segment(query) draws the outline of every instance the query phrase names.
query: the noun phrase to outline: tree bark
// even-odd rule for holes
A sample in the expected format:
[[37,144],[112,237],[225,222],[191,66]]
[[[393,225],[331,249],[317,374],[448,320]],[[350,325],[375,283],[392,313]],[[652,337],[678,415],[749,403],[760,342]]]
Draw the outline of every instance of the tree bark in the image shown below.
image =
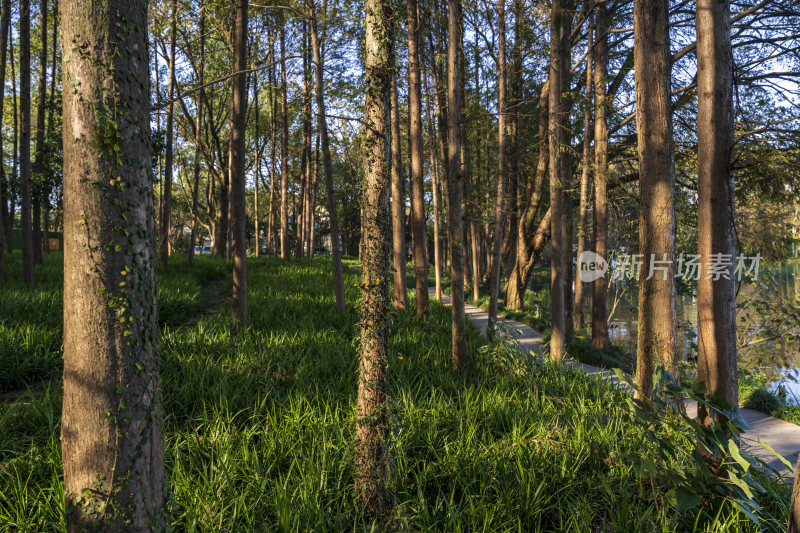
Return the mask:
[[194,250],[197,240],[199,184],[201,165],[201,153],[202,111],[203,93],[205,58],[205,11],[202,0],[201,0],[199,6],[200,13],[198,30],[200,40],[199,65],[198,69],[197,82],[200,87],[195,103],[197,109],[195,135],[195,152],[193,172],[192,211],[192,224],[188,254],[188,260],[189,264],[193,264],[194,254]]
[[281,187],[280,222],[281,229],[280,236],[281,258],[289,261],[288,222],[288,160],[289,156],[288,149],[288,110],[287,95],[288,91],[286,67],[285,36],[285,27],[282,26],[280,34],[281,74]]
[[636,380],[640,397],[650,398],[653,387],[653,375],[656,365],[662,365],[677,378],[676,314],[674,260],[675,210],[674,200],[675,180],[673,153],[671,90],[671,62],[669,28],[669,8],[667,0],[635,0],[634,5],[634,53],[636,96],[636,121],[639,162],[639,252],[643,255],[639,285],[638,337]]
[[39,66],[38,94],[36,128],[36,146],[34,164],[34,173],[36,184],[33,196],[33,242],[34,260],[36,264],[42,264],[42,252],[45,241],[42,234],[42,203],[49,200],[43,196],[48,192],[44,177],[45,137],[46,104],[47,96],[47,33],[48,5],[47,0],[40,0],[40,43]]
[[462,214],[462,192],[461,151],[462,147],[461,124],[461,101],[459,48],[461,41],[461,17],[459,0],[448,0],[447,57],[447,102],[448,118],[447,122],[448,192],[449,205],[448,214],[448,235],[451,269],[452,337],[452,357],[454,366],[457,372],[462,372],[466,365],[465,311],[464,298],[464,263],[463,246],[464,238]]
[[393,263],[393,302],[396,307],[403,309],[408,308],[408,295],[406,285],[406,255],[407,251],[405,235],[405,205],[404,182],[401,151],[399,106],[395,76],[393,75],[391,85],[391,200]]
[[409,72],[409,143],[412,197],[412,206],[411,219],[413,238],[413,255],[416,284],[416,306],[417,316],[425,321],[429,315],[427,242],[426,220],[424,206],[423,159],[422,132],[419,42],[419,21],[417,0],[407,0]]
[[[608,103],[606,94],[608,61],[608,29],[606,0],[596,3],[595,13],[596,43],[594,49],[595,135],[594,218],[593,231],[594,253],[608,261],[606,246],[607,234],[607,194],[606,189],[608,170],[608,134],[606,112]],[[592,311],[592,344],[600,349],[609,345],[606,295],[608,279],[603,275],[593,282]]]
[[565,272],[562,229],[562,193],[564,186],[563,182],[561,158],[561,147],[563,143],[562,118],[562,68],[568,68],[563,63],[562,57],[563,31],[565,33],[563,0],[553,0],[551,11],[551,30],[549,90],[549,129],[548,134],[549,146],[550,198],[551,220],[550,224],[551,244],[551,286],[552,326],[550,342],[550,359],[556,361],[562,360],[565,354],[565,317],[564,280]]
[[[588,208],[590,192],[591,170],[591,164],[590,159],[591,155],[593,106],[593,83],[592,54],[594,41],[593,34],[594,26],[592,17],[589,15],[587,22],[587,43],[584,115],[584,127],[581,170],[579,214],[578,221],[576,263],[578,269],[580,269],[580,258],[586,247],[586,238],[588,223]],[[584,285],[579,270],[575,279],[575,288],[573,308],[573,329],[581,332],[583,328],[583,293]]]
[[258,73],[253,73],[253,90],[255,123],[255,138],[256,144],[254,156],[255,160],[254,165],[255,169],[254,186],[254,219],[255,241],[255,257],[261,256],[260,249],[261,248],[259,220],[260,216],[259,203],[259,187],[261,159],[261,144],[260,127],[259,104],[259,92]]
[[246,187],[245,164],[245,149],[247,94],[247,75],[243,72],[247,69],[248,25],[248,0],[237,0],[234,45],[234,72],[241,72],[233,78],[231,113],[230,172],[231,216],[231,223],[233,250],[233,328],[238,330],[246,326],[247,318],[247,289],[246,258],[247,242],[245,228],[246,224],[245,191]]
[[[729,17],[730,5],[728,0],[697,0],[698,114],[698,252],[702,266],[697,289],[698,311],[698,380],[704,382],[707,395],[721,395],[733,407],[738,407],[738,378],[737,367],[735,282],[733,272],[733,259],[735,252],[734,193],[734,176],[732,166],[732,155],[734,123],[732,86],[733,68]],[[711,272],[712,254],[722,254],[715,257],[731,258],[725,275],[713,281]],[[702,407],[697,414],[703,423],[708,424],[715,418]]]
[[358,455],[359,468],[357,491],[368,514],[380,517],[386,509],[385,485],[388,477],[387,447],[385,440],[387,427],[386,398],[386,371],[388,351],[389,300],[388,259],[389,253],[388,232],[389,220],[388,195],[390,156],[389,134],[390,114],[389,104],[392,69],[392,9],[389,0],[365,0],[366,37],[365,120],[366,125],[363,151],[365,180],[362,196],[364,211],[364,237],[361,298],[362,302],[360,343],[360,363],[356,431],[359,442]]
[[32,203],[31,160],[30,154],[31,136],[31,109],[30,94],[31,88],[30,4],[30,0],[20,0],[19,30],[20,40],[20,86],[19,97],[20,107],[19,114],[20,118],[19,147],[19,168],[21,199],[21,221],[23,268],[23,278],[26,283],[32,284],[35,278],[34,267],[34,256],[31,207]]
[[[6,64],[8,47],[11,10],[11,4],[10,0],[2,0],[0,7],[0,117],[4,116],[3,112],[5,89]],[[0,277],[4,277],[6,270],[6,259],[5,255],[7,246],[7,229],[6,224],[11,225],[11,215],[6,220],[6,215],[9,197],[4,166],[0,164]],[[2,131],[0,131],[0,160],[3,159]]]
[[318,33],[314,0],[310,0],[309,7],[311,11],[311,33],[315,67],[315,92],[317,104],[318,124],[322,154],[331,236],[331,243],[336,302],[338,314],[344,314],[346,310],[341,257],[342,253],[340,239],[337,207],[333,179],[333,174],[329,136],[325,112],[326,108],[324,96],[323,71],[323,60],[321,50],[321,44]]
[[63,48],[64,86],[75,90],[65,92],[63,104],[64,186],[64,384],[61,435],[67,530],[158,530],[165,527],[166,504],[161,399],[157,349],[158,338],[155,273],[155,237],[152,198],[149,96],[147,49],[147,3],[112,0],[101,5],[89,0],[65,0],[61,2],[62,43],[77,37],[76,46]]
[[171,5],[172,16],[171,21],[168,94],[168,102],[166,124],[165,163],[160,231],[159,249],[160,261],[160,269],[167,270],[170,248],[169,235],[171,224],[171,194],[173,175],[173,167],[174,159],[173,154],[174,122],[175,66],[177,22],[177,0],[172,0]]

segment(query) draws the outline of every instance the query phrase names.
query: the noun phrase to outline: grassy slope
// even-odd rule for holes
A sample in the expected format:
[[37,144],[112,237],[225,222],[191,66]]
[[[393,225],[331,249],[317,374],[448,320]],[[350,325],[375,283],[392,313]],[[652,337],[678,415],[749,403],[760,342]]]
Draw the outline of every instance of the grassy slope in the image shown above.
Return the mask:
[[[227,268],[214,258],[202,257],[191,270],[178,259],[159,280],[160,312],[164,323],[162,375],[172,513],[175,529],[211,531],[294,530],[340,531],[370,529],[354,502],[352,452],[357,363],[357,273],[348,270],[346,287],[350,311],[342,318],[335,313],[329,259],[294,261],[288,265],[263,259],[248,261],[251,327],[238,337],[229,334],[230,306],[224,305],[217,316],[204,316],[209,281],[227,275]],[[667,487],[663,475],[640,480],[629,466],[610,460],[610,453],[654,454],[621,402],[623,394],[585,375],[525,359],[501,346],[489,349],[473,327],[469,331],[470,366],[463,376],[451,371],[449,311],[433,302],[431,321],[421,325],[410,310],[393,314],[389,378],[393,431],[389,447],[394,465],[391,487],[395,500],[395,525],[405,530],[488,531],[687,530],[696,522],[694,513],[677,514],[663,496]],[[40,392],[0,403],[0,529],[58,530],[63,511],[59,451],[60,387],[56,377]],[[38,287],[26,288],[14,279],[0,288],[4,370],[8,359],[17,363],[0,380],[5,390],[58,373],[60,324],[58,256],[50,256]],[[764,499],[763,527],[783,531],[788,489],[767,481],[775,492]],[[719,531],[755,529],[741,514],[725,504],[716,516],[699,515],[704,528]],[[38,331],[42,339],[14,356],[9,348],[21,344],[26,331]],[[686,442],[687,462],[670,468],[687,468],[691,444]],[[11,270],[18,269],[18,258],[12,259]],[[8,302],[22,305],[10,310]]]

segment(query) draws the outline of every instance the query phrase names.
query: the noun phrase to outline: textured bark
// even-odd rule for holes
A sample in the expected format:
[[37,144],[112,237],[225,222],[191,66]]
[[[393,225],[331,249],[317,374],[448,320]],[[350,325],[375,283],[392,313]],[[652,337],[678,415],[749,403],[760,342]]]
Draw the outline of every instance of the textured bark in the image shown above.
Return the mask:
[[562,69],[569,67],[563,63],[562,52],[563,37],[562,33],[566,31],[564,20],[563,0],[553,0],[551,11],[549,117],[548,137],[549,141],[550,202],[551,216],[550,228],[551,240],[551,282],[550,286],[552,313],[551,321],[552,327],[550,342],[550,359],[556,361],[562,360],[565,354],[565,317],[564,280],[565,272],[562,229],[562,194],[564,186],[562,173],[563,169],[561,162],[563,141],[562,118]]
[[[608,103],[606,94],[608,62],[608,37],[607,8],[605,0],[596,5],[595,11],[596,43],[594,49],[595,120],[594,213],[593,230],[594,252],[604,259],[608,261],[606,248],[607,232],[607,195],[606,188],[608,172],[608,134],[606,112]],[[592,311],[592,342],[594,346],[601,348],[609,345],[607,322],[607,305],[606,300],[607,280],[604,275],[593,282]]]
[[[591,164],[590,160],[591,156],[593,105],[593,88],[592,51],[594,42],[593,37],[594,24],[591,15],[586,23],[588,28],[585,83],[584,124],[581,171],[579,211],[577,234],[577,267],[580,268],[579,260],[586,247],[586,238],[588,226],[588,206],[590,199]],[[573,307],[573,329],[580,332],[583,328],[583,283],[578,272],[575,281],[575,289]]]
[[639,281],[638,332],[636,380],[640,397],[650,397],[653,386],[653,375],[656,365],[662,365],[677,377],[675,277],[673,260],[675,248],[675,208],[674,201],[675,179],[673,149],[671,96],[671,69],[668,0],[635,0],[634,5],[634,49],[636,100],[636,120],[639,161],[639,251],[642,255],[641,275]]
[[408,307],[408,294],[406,284],[406,256],[407,250],[405,234],[405,201],[403,167],[401,149],[399,105],[395,78],[393,76],[391,86],[391,201],[393,261],[393,300],[396,307],[404,309]]
[[238,0],[237,4],[234,43],[234,72],[241,72],[232,78],[233,90],[231,108],[230,181],[231,226],[233,250],[233,329],[241,329],[247,324],[247,293],[246,252],[248,245],[246,234],[246,203],[245,148],[247,93],[247,75],[243,72],[247,69],[248,13],[248,0]]
[[63,96],[64,187],[64,383],[61,434],[67,531],[156,530],[164,529],[166,504],[160,384],[158,372],[155,267],[155,240],[150,146],[148,72],[146,27],[147,3],[115,0],[100,6],[89,0],[65,0],[61,2],[62,43],[79,36],[75,47],[65,47],[63,54],[63,86],[77,89]]
[[315,68],[315,90],[318,118],[318,125],[322,155],[323,169],[325,176],[325,183],[331,236],[332,256],[337,310],[341,315],[346,311],[341,258],[342,254],[336,199],[333,180],[333,173],[327,120],[325,114],[326,106],[324,96],[323,71],[323,60],[321,50],[321,45],[316,24],[315,4],[311,1],[311,34]]
[[461,123],[461,95],[459,51],[461,40],[460,0],[448,0],[447,51],[447,134],[448,218],[448,241],[450,253],[451,275],[452,329],[452,358],[455,369],[459,372],[464,371],[466,364],[465,312],[464,299],[464,261],[463,246],[464,238],[462,214],[462,190],[461,152],[462,146]]
[[[268,245],[268,255],[273,258],[277,252],[277,239],[275,221],[276,183],[276,162],[278,127],[277,111],[278,106],[277,101],[277,92],[275,89],[275,66],[269,69],[268,79],[269,83],[268,90],[270,105],[270,126],[271,130],[270,163],[270,189],[267,237]],[[274,64],[274,34],[271,38],[269,57],[269,63]]]
[[20,50],[19,133],[19,163],[21,214],[20,219],[22,238],[23,278],[26,283],[32,284],[35,278],[31,207],[32,203],[31,164],[31,108],[30,93],[31,89],[30,38],[30,0],[20,0],[19,6],[20,12],[19,20]]
[[304,45],[303,66],[303,75],[304,85],[302,115],[302,152],[300,182],[300,188],[298,196],[298,204],[295,216],[295,224],[297,229],[295,237],[296,242],[295,257],[302,258],[305,252],[304,247],[307,240],[307,222],[308,196],[311,171],[311,96],[310,73],[310,46],[308,35],[307,23],[304,23],[303,41]]
[[[3,111],[5,88],[6,65],[11,9],[11,0],[2,0],[0,7],[0,116],[3,116]],[[5,256],[8,236],[7,230],[11,225],[11,218],[10,214],[13,210],[8,211],[7,187],[4,166],[0,164],[0,277],[4,277],[6,270],[6,260]],[[2,132],[0,130],[0,159],[3,158]]]
[[[732,259],[735,251],[734,196],[734,176],[732,166],[732,154],[734,125],[732,83],[733,69],[729,17],[730,5],[728,0],[699,0],[697,4],[698,110],[698,252],[702,266],[697,291],[698,315],[698,380],[705,382],[706,394],[722,396],[731,406],[738,407],[735,286],[732,263],[727,270],[727,278],[712,280],[710,270],[711,254],[723,254]],[[703,423],[711,423],[711,415],[701,406],[698,415]]]
[[174,124],[174,100],[176,79],[175,78],[176,37],[177,29],[177,0],[172,0],[171,5],[170,53],[169,62],[168,101],[166,124],[165,167],[163,187],[162,208],[160,223],[159,252],[161,270],[167,270],[170,247],[169,234],[171,226],[171,196],[174,158],[173,154]]
[[287,95],[288,91],[286,65],[285,38],[285,27],[281,27],[280,36],[281,90],[281,190],[280,217],[280,238],[281,258],[285,260],[289,260],[288,211],[288,160],[289,156],[288,149],[288,108]]
[[505,0],[498,0],[497,4],[498,22],[497,32],[498,36],[498,81],[497,85],[498,97],[498,169],[494,219],[494,235],[492,241],[492,269],[489,274],[489,297],[488,322],[486,332],[487,338],[491,340],[494,336],[499,294],[500,276],[501,245],[503,238],[503,230],[505,223],[504,211],[505,207],[505,192],[507,180],[506,171],[506,40],[505,27],[506,23],[505,10]]
[[34,261],[37,265],[42,263],[42,252],[43,246],[46,242],[42,234],[42,203],[48,200],[42,196],[46,193],[43,181],[45,148],[45,128],[47,89],[47,38],[48,0],[40,0],[40,46],[38,92],[36,130],[36,145],[33,171],[37,184],[33,197],[33,243]]
[[192,205],[192,224],[188,254],[188,260],[189,264],[193,264],[194,254],[194,250],[197,240],[199,184],[201,165],[201,152],[202,114],[202,106],[204,90],[202,86],[204,82],[205,54],[205,11],[202,0],[199,5],[200,14],[198,31],[200,39],[199,64],[197,76],[197,83],[201,87],[198,92],[195,104],[197,111],[196,117],[195,138],[195,148],[193,174]]
[[419,44],[419,21],[417,11],[417,0],[408,0],[407,5],[408,29],[409,79],[409,142],[412,200],[411,220],[413,239],[413,255],[416,284],[416,306],[417,316],[421,319],[427,319],[429,314],[427,245],[426,221],[424,207],[423,161],[421,99]]
[[357,488],[361,501],[370,515],[382,515],[388,502],[384,490],[388,475],[387,447],[385,442],[387,426],[386,399],[386,371],[388,351],[389,300],[389,241],[389,208],[388,204],[390,161],[389,131],[390,121],[389,101],[392,70],[392,18],[391,3],[387,0],[365,0],[366,35],[365,82],[365,134],[363,147],[365,180],[362,195],[362,204],[364,208],[364,236],[361,298],[362,302],[360,344],[360,362],[356,430],[359,442]]

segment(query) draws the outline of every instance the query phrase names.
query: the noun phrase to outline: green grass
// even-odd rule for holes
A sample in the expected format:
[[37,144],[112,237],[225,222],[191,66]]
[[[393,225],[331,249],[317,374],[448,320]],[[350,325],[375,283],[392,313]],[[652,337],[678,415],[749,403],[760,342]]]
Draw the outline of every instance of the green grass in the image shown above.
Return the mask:
[[[248,260],[249,326],[243,333],[231,334],[231,307],[223,302],[218,314],[207,314],[210,283],[220,278],[229,292],[228,267],[215,258],[203,257],[191,268],[178,258],[159,279],[166,448],[172,526],[178,531],[369,531],[374,529],[355,502],[353,452],[358,358],[357,271],[345,268],[348,313],[340,317],[335,310],[329,257],[283,263],[262,258]],[[421,324],[415,317],[412,309],[392,313],[388,377],[391,419],[390,453],[394,466],[389,486],[393,500],[392,528],[401,531],[758,531],[743,514],[726,501],[712,510],[678,512],[665,495],[670,486],[665,472],[692,469],[693,442],[675,434],[685,456],[651,476],[641,477],[632,466],[613,459],[627,453],[656,457],[659,451],[641,440],[643,429],[625,406],[625,393],[584,374],[523,356],[502,345],[488,346],[473,327],[468,328],[469,365],[465,373],[457,376],[450,365],[450,311],[432,300],[431,321]],[[0,530],[45,531],[63,529],[63,491],[59,449],[60,385],[57,377],[17,398],[0,403]],[[44,296],[58,291],[58,258],[52,255],[41,269],[42,284],[30,289],[12,279],[0,287],[0,301],[27,302],[23,312],[14,313],[3,307],[3,324],[15,317],[18,328],[2,330],[9,347],[20,341],[23,327],[49,332],[51,340],[37,344],[41,374],[56,377],[59,369],[60,295]],[[758,477],[770,491],[760,497],[762,531],[785,531],[790,487],[765,476]],[[9,389],[34,380],[34,372],[19,378],[6,369]],[[18,268],[17,258],[11,258],[11,270]]]

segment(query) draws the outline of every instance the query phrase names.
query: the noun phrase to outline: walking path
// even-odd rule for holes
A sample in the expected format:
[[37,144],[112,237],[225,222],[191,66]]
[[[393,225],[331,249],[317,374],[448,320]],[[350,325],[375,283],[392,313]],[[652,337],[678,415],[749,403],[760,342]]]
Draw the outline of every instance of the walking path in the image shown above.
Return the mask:
[[[752,455],[761,459],[770,467],[780,474],[791,477],[791,473],[781,461],[758,443],[759,438],[771,446],[794,466],[800,454],[800,426],[781,420],[751,409],[741,408],[740,412],[750,428],[742,436],[744,443],[744,449]],[[498,317],[498,323],[502,323],[524,351],[538,353],[546,349],[541,334],[525,324],[512,320]],[[566,359],[564,364],[575,368],[589,375],[616,382],[617,378],[613,371]],[[472,305],[465,304],[465,314],[481,332],[485,337],[488,321],[488,312]],[[687,411],[690,416],[697,417],[697,406],[695,402],[687,402]],[[450,305],[450,298],[443,294],[441,299],[445,305]],[[431,296],[435,296],[435,290],[429,289]]]

